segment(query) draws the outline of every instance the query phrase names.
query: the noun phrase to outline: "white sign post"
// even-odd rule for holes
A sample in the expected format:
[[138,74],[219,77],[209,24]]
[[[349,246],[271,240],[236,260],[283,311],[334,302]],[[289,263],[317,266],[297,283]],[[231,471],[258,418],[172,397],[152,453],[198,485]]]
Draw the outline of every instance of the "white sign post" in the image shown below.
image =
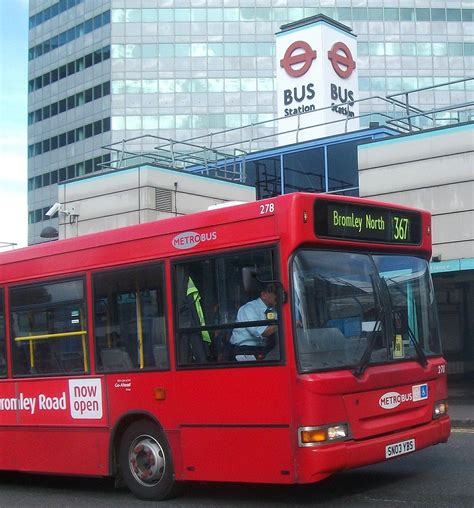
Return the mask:
[[278,117],[279,144],[287,144],[319,138],[359,128],[358,113],[358,103],[353,102],[358,99],[357,52],[356,36],[351,33],[351,29],[340,23],[322,15],[319,15],[282,26],[276,37]]

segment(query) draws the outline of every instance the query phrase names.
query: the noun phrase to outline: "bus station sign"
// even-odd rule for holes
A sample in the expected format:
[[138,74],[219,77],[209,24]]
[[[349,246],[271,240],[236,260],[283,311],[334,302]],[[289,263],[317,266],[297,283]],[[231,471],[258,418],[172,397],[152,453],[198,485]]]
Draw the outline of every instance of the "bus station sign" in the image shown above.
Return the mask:
[[[358,104],[354,101],[358,100],[357,51],[356,39],[349,28],[325,16],[319,15],[301,21],[282,26],[281,32],[276,33],[277,77],[278,126],[280,143],[286,144],[313,139],[359,128],[358,120],[354,119],[358,114]],[[297,138],[293,131],[297,128],[301,129]],[[337,122],[346,119],[351,121],[347,122]]]

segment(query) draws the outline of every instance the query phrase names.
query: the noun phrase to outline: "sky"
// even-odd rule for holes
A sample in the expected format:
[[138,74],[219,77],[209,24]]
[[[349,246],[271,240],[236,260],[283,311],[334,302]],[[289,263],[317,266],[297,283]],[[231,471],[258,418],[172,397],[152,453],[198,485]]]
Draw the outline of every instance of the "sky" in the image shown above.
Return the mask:
[[27,79],[28,62],[27,58],[28,44],[28,0],[0,0],[0,247],[2,242],[12,242],[24,247],[27,243]]

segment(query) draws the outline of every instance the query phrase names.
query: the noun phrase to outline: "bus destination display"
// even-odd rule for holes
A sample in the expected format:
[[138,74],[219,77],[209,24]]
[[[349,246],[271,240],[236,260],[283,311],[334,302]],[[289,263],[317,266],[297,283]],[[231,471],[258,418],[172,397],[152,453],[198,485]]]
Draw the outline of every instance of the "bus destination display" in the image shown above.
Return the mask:
[[388,208],[360,205],[349,203],[340,203],[329,201],[320,200],[315,202],[314,215],[315,232],[317,236],[353,240],[402,244],[419,244],[421,240],[421,215],[416,212],[410,212]]

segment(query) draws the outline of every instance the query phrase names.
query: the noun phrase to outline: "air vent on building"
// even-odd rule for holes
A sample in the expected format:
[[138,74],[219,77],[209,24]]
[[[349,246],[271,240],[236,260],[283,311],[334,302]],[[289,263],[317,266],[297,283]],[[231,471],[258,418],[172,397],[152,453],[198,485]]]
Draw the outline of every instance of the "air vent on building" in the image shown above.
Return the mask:
[[173,212],[172,207],[172,191],[168,189],[155,188],[155,210],[159,211],[171,213]]

